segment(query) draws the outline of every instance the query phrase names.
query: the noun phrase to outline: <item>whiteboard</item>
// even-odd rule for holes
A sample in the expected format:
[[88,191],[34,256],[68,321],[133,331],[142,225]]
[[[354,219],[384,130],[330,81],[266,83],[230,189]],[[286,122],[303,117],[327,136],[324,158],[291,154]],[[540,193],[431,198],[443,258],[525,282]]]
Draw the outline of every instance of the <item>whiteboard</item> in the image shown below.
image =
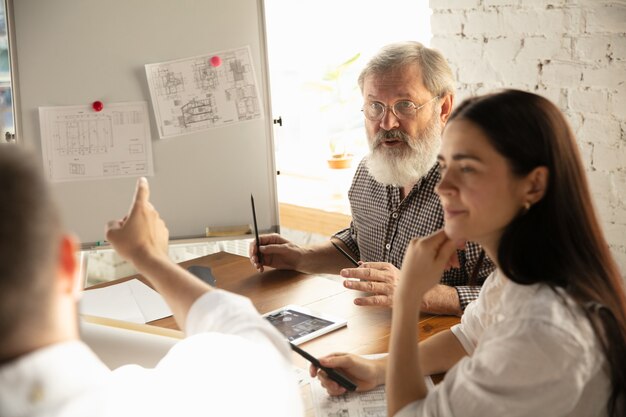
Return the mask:
[[[41,151],[41,143],[38,108],[44,106],[88,105],[97,100],[107,103],[145,101],[149,103],[150,122],[155,174],[148,178],[151,189],[151,200],[167,224],[172,239],[203,237],[207,226],[230,226],[251,224],[250,193],[255,195],[259,228],[263,231],[278,231],[278,216],[272,122],[270,106],[262,0],[108,0],[104,1],[86,0],[14,0],[12,5],[15,60],[14,64],[18,142]],[[167,139],[159,140],[144,65],[207,54],[242,47],[250,48],[263,114],[262,118]],[[67,226],[77,234],[85,246],[104,239],[104,224],[109,220],[118,218],[127,212],[135,183],[135,178],[118,178],[52,184]]]

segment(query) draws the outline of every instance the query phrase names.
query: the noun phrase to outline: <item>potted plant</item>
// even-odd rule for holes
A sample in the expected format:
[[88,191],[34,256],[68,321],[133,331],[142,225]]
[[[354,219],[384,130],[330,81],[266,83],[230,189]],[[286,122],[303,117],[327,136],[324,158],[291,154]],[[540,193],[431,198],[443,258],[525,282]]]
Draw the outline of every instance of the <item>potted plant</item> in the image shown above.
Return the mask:
[[352,154],[348,152],[345,141],[340,138],[331,138],[329,141],[329,145],[331,153],[331,157],[327,161],[329,168],[334,169],[340,169],[349,168],[352,162],[353,156]]

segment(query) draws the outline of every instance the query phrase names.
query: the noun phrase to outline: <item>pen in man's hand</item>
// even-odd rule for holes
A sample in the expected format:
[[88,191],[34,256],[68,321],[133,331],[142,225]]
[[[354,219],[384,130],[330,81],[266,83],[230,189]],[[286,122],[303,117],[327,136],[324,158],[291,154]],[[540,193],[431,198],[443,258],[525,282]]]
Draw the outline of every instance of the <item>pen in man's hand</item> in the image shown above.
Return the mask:
[[357,385],[344,375],[335,369],[326,367],[321,365],[318,359],[308,353],[292,343],[290,343],[292,349],[297,353],[310,362],[316,367],[321,369],[325,371],[329,378],[333,380],[343,387],[350,391],[356,391]]
[[255,207],[254,199],[252,193],[251,195],[251,203],[253,218],[256,245],[257,249],[257,257],[259,264],[263,264],[263,257],[260,250],[260,241],[258,231],[257,221]]
[[360,266],[358,262],[349,254],[342,248],[334,242],[331,239],[331,244],[355,266],[358,267]]

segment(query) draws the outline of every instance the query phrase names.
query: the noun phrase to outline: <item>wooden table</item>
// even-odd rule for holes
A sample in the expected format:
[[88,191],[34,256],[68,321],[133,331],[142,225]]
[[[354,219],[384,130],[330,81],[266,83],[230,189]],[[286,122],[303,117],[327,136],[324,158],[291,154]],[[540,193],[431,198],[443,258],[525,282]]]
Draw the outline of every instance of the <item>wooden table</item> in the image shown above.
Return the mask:
[[[249,297],[257,309],[262,314],[279,308],[287,304],[302,305],[318,311],[346,318],[348,322],[347,326],[302,344],[303,348],[315,356],[321,356],[338,351],[362,354],[384,353],[388,351],[391,321],[391,310],[387,308],[359,307],[352,302],[360,293],[345,288],[339,283],[322,276],[309,275],[293,271],[272,270],[268,268],[264,273],[258,273],[252,266],[247,258],[222,252],[183,262],[179,265],[186,268],[192,265],[209,266],[216,280],[216,287]],[[452,316],[437,316],[422,314],[419,323],[421,341],[459,322],[459,318]],[[167,328],[178,329],[173,317],[152,321],[148,324]],[[297,367],[307,368],[309,363],[294,352],[293,361]],[[304,400],[307,407],[307,416],[314,416],[310,399],[305,396]],[[114,281],[115,283],[134,278],[138,278],[147,283],[139,274]],[[90,288],[112,285],[104,283]]]

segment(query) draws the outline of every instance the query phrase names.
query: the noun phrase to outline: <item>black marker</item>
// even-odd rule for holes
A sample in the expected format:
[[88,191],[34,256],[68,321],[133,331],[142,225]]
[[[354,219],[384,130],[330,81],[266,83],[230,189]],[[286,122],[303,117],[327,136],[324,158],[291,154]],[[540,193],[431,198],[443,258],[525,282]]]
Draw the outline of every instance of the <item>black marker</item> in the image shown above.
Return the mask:
[[361,266],[359,264],[354,258],[338,245],[336,244],[331,240],[331,244],[347,258],[351,263],[357,267]]
[[330,378],[349,391],[356,391],[357,385],[337,370],[323,366],[320,364],[319,360],[297,346],[292,343],[290,343],[292,349],[297,353],[310,362],[316,367],[324,370],[329,377]]
[[251,203],[253,218],[255,237],[257,249],[257,257],[258,261],[262,266],[263,261],[263,257],[260,251],[260,241],[258,231],[254,199],[252,193],[251,196]]

